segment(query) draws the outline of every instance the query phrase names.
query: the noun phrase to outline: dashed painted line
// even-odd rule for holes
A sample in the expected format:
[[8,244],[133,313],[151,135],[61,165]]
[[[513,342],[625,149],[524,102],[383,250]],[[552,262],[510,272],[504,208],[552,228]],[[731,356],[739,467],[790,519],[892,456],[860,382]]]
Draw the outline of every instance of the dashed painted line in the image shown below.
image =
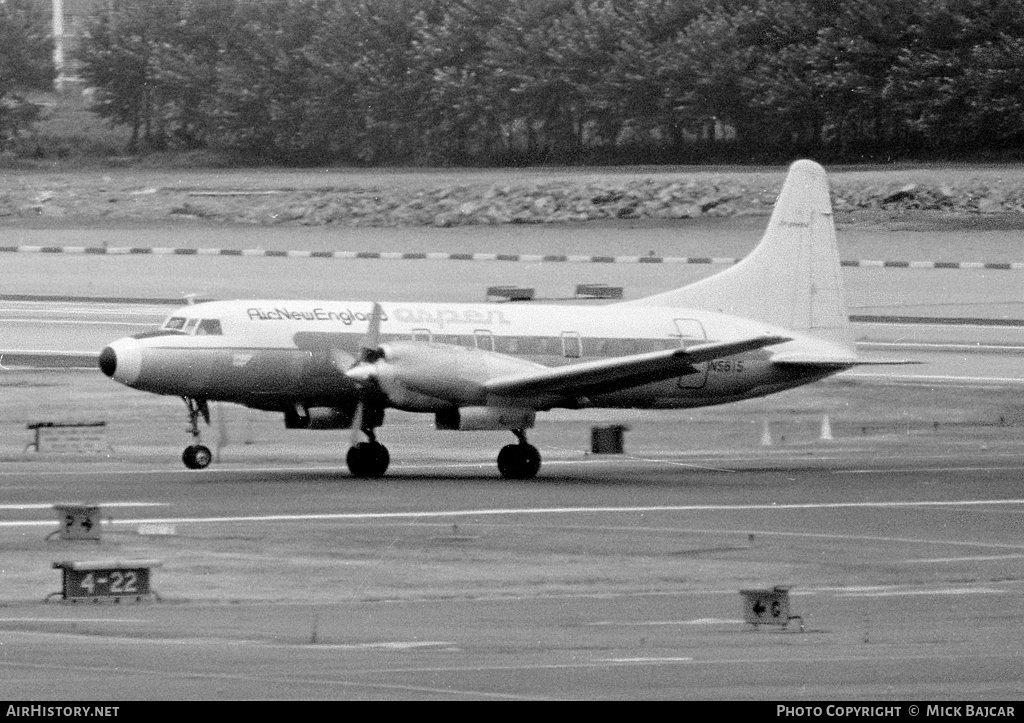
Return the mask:
[[[0,246],[0,253],[20,253],[101,255],[208,256],[335,259],[342,260],[432,260],[455,261],[495,261],[541,263],[599,263],[719,265],[735,265],[743,257],[686,257],[643,255],[623,255],[619,256],[589,255],[494,253],[346,251],[306,250],[240,249],[179,247],[119,247],[19,245],[15,246]],[[939,269],[1024,270],[1024,262],[980,262],[881,260],[862,259],[840,261],[842,267],[901,269]]]

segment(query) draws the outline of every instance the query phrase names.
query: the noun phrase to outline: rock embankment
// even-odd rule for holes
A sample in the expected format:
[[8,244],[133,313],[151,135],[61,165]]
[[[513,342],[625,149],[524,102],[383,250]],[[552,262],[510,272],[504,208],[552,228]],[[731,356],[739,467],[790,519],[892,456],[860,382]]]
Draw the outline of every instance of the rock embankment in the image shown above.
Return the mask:
[[[679,219],[712,216],[766,215],[771,211],[783,177],[736,173],[724,178],[708,174],[655,174],[650,179],[567,180],[455,185],[373,187],[356,185],[310,188],[250,186],[231,189],[203,187],[200,175],[195,185],[142,185],[113,181],[76,183],[72,174],[56,177],[26,177],[0,186],[0,217],[62,216],[91,218],[154,220],[201,218],[225,223],[370,226],[449,226],[524,223],[560,223],[615,219]],[[996,180],[967,176],[947,179],[937,169],[934,182],[865,182],[866,173],[832,176],[833,203],[838,212],[870,209],[899,213],[910,210],[979,214],[1024,214],[1024,172]]]

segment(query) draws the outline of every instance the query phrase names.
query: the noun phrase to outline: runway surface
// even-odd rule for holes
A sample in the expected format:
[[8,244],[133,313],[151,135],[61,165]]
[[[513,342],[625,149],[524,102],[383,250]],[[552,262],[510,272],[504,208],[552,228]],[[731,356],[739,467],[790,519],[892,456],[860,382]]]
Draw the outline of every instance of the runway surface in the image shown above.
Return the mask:
[[[560,412],[543,415],[529,437],[545,457],[536,481],[501,482],[493,460],[508,434],[435,432],[420,416],[390,413],[381,437],[392,451],[392,467],[384,480],[353,480],[342,465],[349,433],[284,431],[280,417],[217,405],[205,438],[220,458],[210,470],[188,473],[180,465],[186,423],[182,402],[126,390],[94,371],[3,370],[0,421],[0,696],[14,700],[301,699],[574,699],[933,700],[1018,700],[1024,691],[1024,542],[1021,538],[1024,407],[1018,328],[878,325],[857,327],[862,352],[903,357],[924,356],[927,364],[894,374],[849,375],[761,400],[686,412]],[[576,277],[580,267],[373,261],[331,266],[321,261],[226,259],[223,267],[192,257],[122,261],[33,257],[9,272],[22,293],[173,296],[182,293],[372,299],[383,287],[389,298],[477,301],[488,283],[527,283],[548,296],[564,296],[576,281],[621,282],[633,296],[680,283],[679,268],[629,269],[624,276]],[[1020,319],[1019,278],[1000,271],[851,269],[843,271],[854,306]],[[88,350],[159,321],[167,306],[2,302],[0,332],[20,349]],[[153,583],[162,600],[118,605],[41,602],[60,587],[59,561],[157,559]],[[103,450],[69,457],[25,452],[32,421],[107,421]],[[757,629],[744,622],[741,590],[788,586],[793,611],[804,623]],[[59,502],[90,502],[103,508],[102,542],[50,540]],[[623,455],[589,454],[589,429],[606,424],[628,425]],[[608,234],[595,244],[622,244]],[[462,284],[446,283],[455,268]]]
[[[638,454],[603,459],[557,448],[537,481],[501,483],[482,454],[462,454],[451,464],[425,453],[425,429],[385,481],[354,481],[338,465],[228,464],[207,473],[190,473],[160,464],[146,472],[93,463],[8,472],[0,476],[4,498],[19,501],[0,507],[0,535],[7,562],[5,600],[0,610],[0,686],[10,699],[517,699],[1014,700],[1024,691],[1021,516],[1024,451],[1014,435],[989,434],[971,444],[909,443],[887,435],[830,444],[820,442],[746,453]],[[44,594],[60,589],[51,561],[72,559],[159,559],[153,583],[162,601],[112,605],[41,603]],[[70,497],[110,503],[101,544],[42,539],[57,524],[45,501]],[[790,586],[792,610],[805,625],[757,629],[743,622],[741,589],[765,589]],[[537,435],[546,438],[582,431],[569,425]]]

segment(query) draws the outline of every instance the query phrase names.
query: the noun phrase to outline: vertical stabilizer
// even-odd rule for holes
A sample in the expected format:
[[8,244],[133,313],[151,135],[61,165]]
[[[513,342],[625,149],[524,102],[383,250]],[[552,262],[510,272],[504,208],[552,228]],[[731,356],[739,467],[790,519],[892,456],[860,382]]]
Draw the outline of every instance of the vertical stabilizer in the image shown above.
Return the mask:
[[791,165],[767,228],[760,242],[748,256],[731,268],[685,287],[625,303],[629,304],[701,309],[754,319],[808,334],[853,349],[846,307],[828,183],[824,169],[812,160],[800,160]]

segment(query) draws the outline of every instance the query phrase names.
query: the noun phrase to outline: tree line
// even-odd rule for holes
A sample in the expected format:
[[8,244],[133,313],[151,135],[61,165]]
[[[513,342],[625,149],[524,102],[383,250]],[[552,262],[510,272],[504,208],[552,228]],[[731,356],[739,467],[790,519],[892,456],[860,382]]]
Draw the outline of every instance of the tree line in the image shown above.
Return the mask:
[[28,99],[29,92],[51,89],[56,74],[52,58],[53,48],[50,36],[50,18],[33,0],[0,0],[0,150],[23,129],[29,126],[40,116],[41,107]]
[[98,0],[79,50],[80,74],[94,90],[94,111],[132,129],[132,145],[143,149],[206,148],[284,163],[505,164],[631,162],[776,161],[807,154],[828,161],[1017,156],[1024,143],[1024,0],[185,0]]

